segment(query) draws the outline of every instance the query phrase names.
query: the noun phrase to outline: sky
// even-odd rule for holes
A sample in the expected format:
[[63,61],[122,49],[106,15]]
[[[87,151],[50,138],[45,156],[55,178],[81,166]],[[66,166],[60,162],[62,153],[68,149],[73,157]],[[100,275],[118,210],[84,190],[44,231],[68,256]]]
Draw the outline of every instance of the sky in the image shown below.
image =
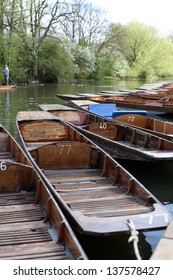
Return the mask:
[[167,35],[173,32],[173,0],[90,0],[89,2],[101,8],[105,9],[108,13],[111,22],[126,24],[132,21],[137,21],[156,28],[161,35]]

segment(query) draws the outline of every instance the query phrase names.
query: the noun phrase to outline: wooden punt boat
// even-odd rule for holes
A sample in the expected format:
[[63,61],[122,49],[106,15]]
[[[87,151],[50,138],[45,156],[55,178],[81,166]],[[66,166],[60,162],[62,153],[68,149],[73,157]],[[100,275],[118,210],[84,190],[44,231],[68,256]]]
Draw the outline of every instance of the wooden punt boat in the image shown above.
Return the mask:
[[0,226],[0,259],[18,259],[22,260],[31,259],[53,259],[57,260],[78,259],[88,259],[76,238],[76,237],[73,231],[50,191],[39,175],[30,163],[27,157],[12,136],[0,125]]
[[138,87],[137,89],[142,90],[159,90],[168,86],[171,86],[172,84],[172,82],[168,81],[164,82],[158,82],[154,83],[144,84]]
[[88,112],[84,112],[77,110],[72,109],[62,105],[52,105],[53,110],[50,110],[51,104],[46,105],[40,105],[40,108],[53,114],[72,125],[79,131],[90,139],[112,156],[116,158],[145,161],[150,161],[173,160],[173,142],[170,141],[134,127],[123,124],[119,122],[112,121],[107,121],[107,119],[97,115],[92,114]]
[[[173,139],[173,123],[171,122],[165,121],[148,116],[150,115],[145,116],[141,116],[140,119],[135,116],[137,115],[130,115],[118,116],[114,117],[114,112],[112,115],[112,119],[106,119],[106,121],[110,121],[110,122],[114,121],[118,121],[124,123],[126,123],[131,126],[136,127],[148,133],[150,133],[158,136],[159,137],[172,141]],[[98,103],[88,100],[77,100],[72,102],[76,108],[88,112],[90,104],[97,104],[98,108],[98,116],[99,114],[99,108],[102,104]],[[51,112],[51,106],[53,105],[43,105],[43,110],[46,110]],[[55,107],[53,112],[56,111]],[[46,106],[48,106],[47,110]],[[55,106],[57,106],[56,103]]]
[[145,98],[134,96],[136,97],[131,96],[127,98],[128,97],[119,97],[115,96],[109,97],[95,96],[97,97],[91,97],[90,100],[93,101],[101,103],[114,103],[118,106],[124,108],[131,108],[144,110],[152,112],[163,113],[173,113],[173,104],[172,99],[166,96],[159,98],[161,99],[156,100],[152,98]]
[[129,124],[133,123],[132,124],[137,126],[141,126],[144,122],[147,115],[147,111],[141,110],[132,110],[134,109],[125,110],[121,108],[117,108],[115,104],[101,103],[102,104],[93,101],[87,100],[72,100],[72,104],[77,108],[81,110],[99,115],[103,117],[115,120],[121,122]]
[[96,96],[96,94],[88,93],[80,93],[76,94],[56,94],[57,97],[61,99],[66,101],[75,100],[82,100],[80,99],[84,100],[87,100],[88,98]]
[[51,190],[55,198],[61,206],[66,216],[72,225],[81,233],[91,235],[110,235],[122,232],[129,232],[128,221],[132,220],[137,230],[152,230],[166,227],[170,221],[171,216],[162,204],[134,177],[105,152],[71,126],[49,113],[41,111],[26,112],[18,112],[17,117],[17,125],[21,140],[29,157],[48,186],[52,186]]
[[116,104],[110,104],[104,103],[106,104],[100,103],[102,104],[93,101],[87,100],[71,100],[72,104],[77,108],[81,110],[99,115],[106,118],[113,119],[120,122],[126,123],[128,124],[132,122],[134,126],[135,125],[138,126],[142,125],[145,119],[145,116],[147,116],[147,111],[143,110],[137,110],[131,109],[125,110],[121,108],[117,108]]
[[7,90],[11,90],[17,87],[14,85],[0,85],[0,93],[2,89],[2,91]]
[[[134,125],[138,125],[139,123],[143,122],[143,116],[145,116],[147,115],[147,111],[143,110],[135,110],[131,109],[125,110],[121,108],[117,108],[116,104],[102,104],[102,109],[99,108],[100,112],[100,116],[101,115],[104,117],[113,118],[118,120],[119,121],[125,122],[127,123],[132,120],[134,124]],[[97,113],[97,106],[100,105],[96,102],[90,101],[87,100],[89,99],[85,97],[87,96],[91,96],[88,94],[83,94],[79,95],[75,95],[74,99],[73,97],[69,100],[75,103],[77,101],[85,104],[85,102],[89,104],[91,113],[92,112]],[[59,97],[59,95],[55,95],[58,97]],[[94,97],[96,96],[95,94]],[[81,95],[81,99],[80,97]],[[92,109],[91,107],[92,105]],[[103,107],[104,105],[104,109]]]
[[63,100],[73,100],[84,99],[84,97],[81,97],[80,95],[80,98],[78,94],[56,94],[57,97]]

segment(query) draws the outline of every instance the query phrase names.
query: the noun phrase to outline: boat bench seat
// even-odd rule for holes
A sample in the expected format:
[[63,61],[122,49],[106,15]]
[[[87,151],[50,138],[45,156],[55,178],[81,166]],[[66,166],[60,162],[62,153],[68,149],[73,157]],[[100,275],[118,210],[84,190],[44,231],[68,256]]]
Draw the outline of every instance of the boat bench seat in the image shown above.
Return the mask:
[[103,117],[112,118],[112,112],[115,111],[116,111],[116,104],[90,104],[88,105],[88,109],[91,113],[95,113],[95,114],[103,116]]
[[8,141],[7,140],[9,137],[6,133],[2,132],[0,132],[0,154],[2,152],[6,152],[7,151],[7,147],[8,143],[7,145]]
[[11,159],[11,155],[8,151],[6,152],[0,152],[0,160],[7,160]]

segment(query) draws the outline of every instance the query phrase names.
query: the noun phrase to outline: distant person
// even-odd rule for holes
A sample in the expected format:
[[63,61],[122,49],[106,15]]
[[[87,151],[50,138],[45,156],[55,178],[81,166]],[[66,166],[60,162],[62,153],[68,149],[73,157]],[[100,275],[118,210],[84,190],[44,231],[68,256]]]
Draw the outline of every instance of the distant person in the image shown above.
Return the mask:
[[9,69],[7,65],[6,64],[3,72],[4,72],[4,75],[5,85],[9,85]]

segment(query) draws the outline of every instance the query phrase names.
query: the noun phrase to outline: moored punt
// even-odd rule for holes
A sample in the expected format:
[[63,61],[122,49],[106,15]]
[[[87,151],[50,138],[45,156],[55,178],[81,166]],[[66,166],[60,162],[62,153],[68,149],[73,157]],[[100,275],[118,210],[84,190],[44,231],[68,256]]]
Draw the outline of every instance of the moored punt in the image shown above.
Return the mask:
[[169,97],[167,100],[167,97],[163,97],[158,100],[141,98],[141,97],[138,98],[134,97],[136,98],[130,97],[132,98],[120,97],[105,97],[100,96],[96,97],[91,97],[90,100],[93,101],[101,103],[114,103],[118,106],[121,107],[139,109],[160,113],[173,113],[173,105],[172,98],[170,101]]
[[1,91],[6,90],[11,90],[17,87],[14,85],[0,85],[0,91],[3,90]]
[[81,233],[91,235],[110,235],[122,232],[129,232],[128,221],[132,220],[137,230],[152,230],[166,227],[170,221],[171,217],[169,213],[163,205],[134,177],[105,152],[71,126],[49,113],[40,111],[34,112],[28,111],[26,112],[19,112],[17,116],[17,124],[20,136],[27,153],[43,179],[50,188],[55,198],[61,206],[66,216],[73,226]]
[[[113,116],[112,120],[108,119],[105,121],[119,121],[123,123],[127,123],[128,125],[136,127],[140,129],[149,133],[153,134],[171,141],[173,140],[173,123],[171,122],[165,121],[158,119],[150,117],[149,115],[145,116],[141,116],[140,118],[136,115],[130,115],[130,114],[118,116],[116,114],[116,118],[114,117],[114,113],[111,115]],[[102,106],[102,103],[97,103],[93,101],[88,100],[76,100],[71,102],[76,106],[76,108],[89,112],[89,107],[93,104],[97,104],[98,108],[98,115],[99,113],[99,106]],[[48,106],[50,105],[45,105]]]
[[57,97],[63,100],[76,100],[84,98],[83,99],[85,98],[82,97],[80,95],[80,98],[78,94],[56,94]]
[[154,83],[144,84],[138,87],[137,89],[142,90],[159,90],[168,86],[172,85],[172,82],[168,81],[164,82],[158,82]]
[[110,104],[106,103],[104,104],[102,103],[100,104],[96,102],[88,100],[72,100],[73,105],[77,108],[84,111],[93,113],[101,116],[104,117],[128,124],[132,122],[134,126],[135,125],[138,126],[142,125],[145,119],[146,114],[147,116],[147,111],[143,110],[135,110],[131,109],[125,110],[121,108],[117,108],[116,104]]
[[70,100],[68,101],[73,100],[79,100],[83,99],[81,100],[86,100],[91,97],[96,96],[96,94],[88,93],[82,93],[80,94],[56,94],[57,97],[63,100]]
[[[81,111],[68,108],[62,106],[62,104],[58,110],[58,105],[53,105],[54,110],[50,111],[50,104],[48,105],[40,105],[40,108],[46,110],[46,106],[48,111],[65,121],[69,122],[72,125],[79,131],[93,141],[112,156],[118,158],[134,160],[150,161],[173,160],[173,142],[167,140],[151,134],[131,126],[114,121],[112,122],[107,121],[107,119],[100,116]],[[57,106],[57,108],[55,111],[55,106]]]
[[74,233],[50,191],[39,175],[33,167],[27,157],[12,136],[0,125],[0,225],[0,259],[22,260],[31,259],[52,259],[57,260],[80,259],[87,259],[87,258]]

